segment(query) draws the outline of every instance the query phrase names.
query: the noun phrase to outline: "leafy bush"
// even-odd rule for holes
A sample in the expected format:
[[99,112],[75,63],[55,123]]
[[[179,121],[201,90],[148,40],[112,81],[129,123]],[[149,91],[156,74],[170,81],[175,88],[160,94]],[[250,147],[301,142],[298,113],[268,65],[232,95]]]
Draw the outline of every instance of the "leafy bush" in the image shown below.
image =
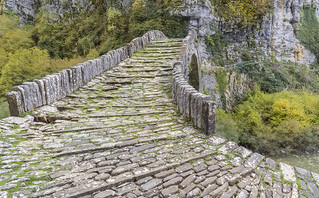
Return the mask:
[[212,58],[214,64],[218,66],[223,66],[231,64],[233,62],[229,60],[224,58],[224,49],[226,46],[226,40],[223,36],[222,32],[219,31],[212,35],[207,35],[205,38],[205,42],[207,47],[207,51],[211,54]]
[[6,118],[6,117],[10,116],[9,108],[9,104],[5,101],[0,101],[0,119]]
[[307,49],[314,53],[317,58],[318,61],[319,59],[319,23],[318,19],[316,15],[316,7],[310,6],[312,7],[304,7],[302,11],[300,23],[299,22],[296,31],[296,35],[297,37]]
[[50,59],[48,53],[37,48],[38,47],[34,47],[30,49],[23,49],[17,50],[14,54],[10,56],[8,63],[4,66],[2,70],[2,74],[0,80],[0,89],[1,93],[5,93],[9,91],[13,85],[19,84],[23,82],[32,80],[32,79],[41,77],[46,74],[50,65]]
[[100,55],[104,54],[108,51],[122,46],[134,38],[142,35],[148,31],[156,29],[163,31],[169,37],[184,37],[187,33],[187,24],[188,20],[177,16],[171,16],[168,4],[163,3],[163,0],[153,0],[149,1],[141,0],[135,0],[131,7],[123,8],[112,3],[96,3],[96,8],[92,10],[76,12],[70,17],[62,17],[49,12],[47,7],[43,7],[37,16],[35,22],[35,28],[33,29],[32,36],[40,49],[47,50],[52,58],[72,58],[79,55],[85,57],[91,49],[97,49]]
[[310,93],[302,92],[297,93],[289,91],[283,91],[279,93],[270,94],[266,94],[260,91],[258,91],[253,94],[244,102],[238,106],[234,112],[230,114],[226,114],[221,110],[217,111],[217,132],[222,131],[222,134],[227,134],[226,136],[231,137],[242,145],[263,153],[274,154],[283,150],[290,151],[298,149],[305,149],[310,150],[315,146],[319,145],[319,141],[313,141],[315,140],[319,140],[319,135],[318,130],[319,122],[318,118],[319,114],[319,96]]
[[317,93],[319,92],[319,75],[315,71],[304,65],[300,65],[295,63],[285,63],[263,62],[249,61],[238,64],[236,69],[238,73],[245,73],[259,85],[262,91],[269,93],[273,93],[278,92],[289,89],[292,90],[306,90],[311,91]]
[[264,15],[269,11],[270,7],[271,0],[211,0],[211,1],[215,7],[215,10],[218,14],[220,16],[227,20],[231,21],[244,26],[257,24],[256,23],[260,20],[261,20]]
[[238,142],[241,132],[235,120],[232,115],[225,112],[225,110],[219,109],[217,109],[216,114],[216,133],[228,139],[228,140]]

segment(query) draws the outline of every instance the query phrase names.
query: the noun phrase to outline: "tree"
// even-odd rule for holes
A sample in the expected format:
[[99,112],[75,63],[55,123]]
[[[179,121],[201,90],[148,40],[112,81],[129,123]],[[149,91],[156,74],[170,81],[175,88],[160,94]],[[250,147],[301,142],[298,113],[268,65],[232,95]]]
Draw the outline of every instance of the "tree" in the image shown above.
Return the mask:
[[36,78],[39,78],[47,74],[47,72],[50,66],[50,60],[48,52],[41,50],[36,47],[29,49],[21,49],[17,50],[14,54],[9,57],[7,64],[3,67],[2,71],[2,75],[0,79],[0,90],[2,95],[11,90],[12,86],[20,84],[24,82],[32,80]]
[[215,6],[215,10],[218,14],[218,15],[227,20],[244,26],[250,25],[254,25],[257,22],[269,11],[271,0],[211,0],[214,6]]

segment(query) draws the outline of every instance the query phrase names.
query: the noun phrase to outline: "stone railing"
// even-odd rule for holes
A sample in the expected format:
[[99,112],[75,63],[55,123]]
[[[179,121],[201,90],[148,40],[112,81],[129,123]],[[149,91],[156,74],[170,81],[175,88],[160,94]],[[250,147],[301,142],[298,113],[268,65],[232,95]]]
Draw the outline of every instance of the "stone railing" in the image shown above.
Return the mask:
[[45,105],[49,105],[58,100],[72,93],[87,83],[96,76],[109,69],[114,67],[122,61],[131,56],[136,51],[141,49],[154,40],[166,38],[166,36],[160,31],[154,30],[156,31],[149,31],[141,37],[135,38],[127,45],[118,49],[110,51],[106,54],[96,59],[79,64],[54,74],[49,75],[39,80],[35,80],[32,82],[26,82],[21,85],[14,87],[12,92],[7,93],[7,100],[9,104],[10,112],[11,116],[18,116],[24,113]]
[[194,50],[194,43],[197,36],[196,32],[193,30],[191,30],[188,35],[183,41],[183,45],[177,62],[174,63],[174,71],[172,81],[172,97],[174,101],[177,105],[177,107],[181,114],[191,120],[195,126],[199,128],[204,130],[209,135],[213,134],[215,130],[215,118],[216,106],[214,101],[210,97],[199,92],[188,83],[188,69]]

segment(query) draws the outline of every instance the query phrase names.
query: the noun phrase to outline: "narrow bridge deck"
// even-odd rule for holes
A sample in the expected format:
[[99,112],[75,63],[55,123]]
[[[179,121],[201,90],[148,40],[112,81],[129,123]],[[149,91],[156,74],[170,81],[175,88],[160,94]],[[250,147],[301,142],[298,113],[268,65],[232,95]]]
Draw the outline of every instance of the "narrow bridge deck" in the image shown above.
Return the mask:
[[41,121],[56,121],[49,124],[41,122],[25,122],[26,118],[9,119],[13,124],[0,124],[1,131],[0,142],[0,198],[12,194],[18,197],[124,197],[242,197],[298,197],[298,193],[319,197],[319,190],[315,183],[319,177],[301,169],[297,170],[298,182],[289,182],[295,180],[295,171],[283,165],[279,167],[273,160],[264,157],[217,136],[208,138],[179,116],[170,97],[172,66],[170,62],[177,57],[182,40],[162,40],[138,52],[115,68],[96,78],[78,91],[51,106],[44,107],[34,112]]

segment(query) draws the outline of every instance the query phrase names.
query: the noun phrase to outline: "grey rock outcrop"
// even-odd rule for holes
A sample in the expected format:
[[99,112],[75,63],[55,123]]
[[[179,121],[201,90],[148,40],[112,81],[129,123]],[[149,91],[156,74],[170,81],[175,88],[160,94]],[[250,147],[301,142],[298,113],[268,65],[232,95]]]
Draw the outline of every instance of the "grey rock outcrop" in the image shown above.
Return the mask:
[[[247,75],[243,74],[237,74],[234,69],[229,69],[221,67],[217,67],[207,72],[202,71],[200,80],[199,85],[200,83],[200,91],[209,93],[209,95],[215,100],[217,108],[223,108],[227,110],[230,110],[235,107],[242,98],[247,95],[248,92],[252,90],[255,84]],[[221,72],[224,76],[225,90],[220,90],[219,87],[221,86],[217,80],[217,75],[221,75]]]
[[[22,23],[32,22],[39,8],[43,5],[47,6],[46,9],[50,12],[52,12],[60,16],[64,16],[65,14],[72,15],[76,12],[78,12],[83,9],[89,9],[94,8],[93,0],[3,0],[4,4],[4,11],[12,11],[17,14],[20,18]],[[119,0],[120,4],[124,7],[130,4],[132,0]],[[104,1],[107,3],[107,0]]]
[[[303,7],[315,6],[317,9],[317,16],[319,19],[319,12],[318,10],[319,4],[318,0],[311,1],[307,0],[303,1],[295,0],[274,0],[272,5],[273,9],[271,13],[267,14],[259,24],[255,27],[251,27],[241,28],[219,17],[214,11],[213,7],[208,0],[200,1],[189,0],[186,7],[181,7],[179,14],[190,18],[190,28],[195,28],[198,32],[198,36],[201,44],[205,49],[205,40],[203,37],[208,34],[212,34],[219,30],[223,33],[223,35],[233,44],[228,46],[225,52],[225,56],[236,62],[242,62],[241,53],[246,49],[253,52],[262,51],[262,55],[256,55],[256,58],[262,59],[274,57],[279,61],[290,61],[308,65],[316,61],[315,55],[308,50],[300,41],[296,36],[295,31],[300,20]],[[249,49],[247,39],[249,36],[256,44],[256,49]]]

